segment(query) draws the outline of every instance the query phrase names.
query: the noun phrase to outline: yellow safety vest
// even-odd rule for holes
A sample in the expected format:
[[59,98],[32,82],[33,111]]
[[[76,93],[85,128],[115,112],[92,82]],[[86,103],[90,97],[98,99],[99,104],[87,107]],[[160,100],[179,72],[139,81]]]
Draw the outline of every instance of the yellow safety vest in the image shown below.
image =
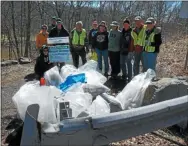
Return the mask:
[[134,41],[134,45],[144,46],[144,42],[145,36],[146,25],[145,24],[137,36],[137,33],[133,31],[132,30],[131,35]]
[[76,30],[74,30],[72,42],[73,45],[83,45],[84,46],[85,45],[86,31],[85,29],[82,29],[82,31],[80,35],[79,36]]
[[148,52],[154,52],[155,51],[155,47],[150,45],[152,44],[150,43],[154,42],[154,40],[155,32],[152,32],[149,37],[147,41],[145,36],[144,47],[145,45],[145,51]]

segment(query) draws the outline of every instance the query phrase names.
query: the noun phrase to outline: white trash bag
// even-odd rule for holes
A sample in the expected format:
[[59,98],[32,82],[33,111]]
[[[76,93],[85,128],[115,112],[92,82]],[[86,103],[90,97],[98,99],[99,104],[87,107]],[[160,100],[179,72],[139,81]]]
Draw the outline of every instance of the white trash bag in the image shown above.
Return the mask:
[[74,74],[78,72],[78,70],[72,65],[67,64],[65,65],[61,68],[61,70],[60,75],[64,81],[65,81],[68,76]]
[[63,81],[63,80],[60,75],[59,72],[58,67],[56,66],[52,68],[44,73],[44,77],[46,81],[46,83],[47,85],[56,86],[56,87],[60,85]]
[[79,83],[77,83],[73,85],[69,88],[68,88],[66,92],[79,92],[84,93],[84,90],[82,86],[83,86],[83,83],[77,82]]
[[87,93],[77,92],[68,92],[62,97],[60,97],[66,101],[69,101],[70,105],[70,107],[72,110],[72,117],[77,117],[81,112],[86,110],[92,103],[92,97],[91,95]]
[[84,92],[89,93],[94,97],[95,97],[102,94],[103,93],[109,92],[110,90],[110,89],[101,83],[97,83],[99,84],[83,84],[82,87]]
[[31,82],[28,82],[20,88],[20,90],[12,97],[13,102],[17,108],[19,114],[21,119],[24,121],[25,117],[25,114],[28,106],[34,104],[39,104],[40,109],[39,110],[38,121],[42,123],[45,122],[47,122],[53,124],[57,123],[57,119],[55,114],[54,101],[54,96],[60,96],[62,91],[53,86],[39,86],[39,83],[35,84]]
[[143,99],[144,97],[145,91],[150,83],[151,81],[156,75],[154,71],[150,69],[148,69],[147,72],[143,73],[140,74],[134,77],[131,81],[116,97],[121,103],[123,107],[124,110],[140,107],[142,104]]
[[100,83],[104,84],[107,80],[107,78],[100,73],[94,70],[90,70],[86,71],[80,73],[85,73],[86,77],[86,80],[88,84],[92,84],[96,85],[96,84]]
[[110,107],[110,111],[111,113],[116,112],[122,111],[123,109],[123,107],[121,103],[118,99],[113,96],[106,94],[108,93],[105,93],[101,94],[101,97],[109,103]]
[[109,114],[110,112],[110,107],[109,103],[104,100],[101,96],[97,96],[97,98],[93,101],[92,105],[87,109],[89,110],[87,110],[89,115],[91,116],[96,115],[100,115]]
[[97,62],[93,60],[88,60],[90,61],[86,61],[88,62],[78,68],[78,71],[86,71],[93,70],[97,71]]

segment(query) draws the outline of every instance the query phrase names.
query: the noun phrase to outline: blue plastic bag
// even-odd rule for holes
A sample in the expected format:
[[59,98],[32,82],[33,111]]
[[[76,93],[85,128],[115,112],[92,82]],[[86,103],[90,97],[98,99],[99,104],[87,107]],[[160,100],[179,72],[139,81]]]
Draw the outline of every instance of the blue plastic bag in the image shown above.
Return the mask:
[[66,78],[65,82],[64,82],[59,85],[59,89],[60,89],[64,92],[69,88],[75,84],[80,82],[81,83],[86,83],[86,78],[85,73],[80,73],[82,74],[71,75]]

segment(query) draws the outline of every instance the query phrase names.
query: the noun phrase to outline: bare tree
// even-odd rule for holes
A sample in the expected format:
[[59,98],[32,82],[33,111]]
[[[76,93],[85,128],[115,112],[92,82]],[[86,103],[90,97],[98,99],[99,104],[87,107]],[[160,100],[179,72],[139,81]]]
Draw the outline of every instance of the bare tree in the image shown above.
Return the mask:
[[28,54],[30,46],[30,36],[31,22],[31,1],[27,1],[27,15],[26,30],[26,39],[25,52],[24,56],[27,57],[28,57]]
[[16,33],[15,25],[15,21],[14,10],[14,3],[15,2],[11,1],[11,6],[12,10],[11,8],[12,12],[11,10],[12,16],[12,25],[14,26],[12,26],[14,38],[17,52],[17,57],[20,58],[20,53],[18,41]]

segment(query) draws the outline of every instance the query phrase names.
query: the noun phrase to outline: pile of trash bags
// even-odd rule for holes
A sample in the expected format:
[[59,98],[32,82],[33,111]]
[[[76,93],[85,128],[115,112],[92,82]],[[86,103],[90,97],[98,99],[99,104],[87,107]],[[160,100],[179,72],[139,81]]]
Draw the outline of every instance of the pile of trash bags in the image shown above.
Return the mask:
[[115,97],[110,95],[110,89],[103,84],[107,81],[107,78],[97,71],[97,62],[93,60],[89,60],[86,64],[82,66],[77,69],[72,65],[67,65],[63,66],[60,70],[56,67],[52,68],[45,73],[44,77],[46,81],[46,85],[41,87],[39,81],[35,81],[29,82],[22,86],[12,99],[18,111],[20,118],[24,121],[26,111],[28,106],[32,104],[39,104],[40,108],[38,118],[37,120],[41,123],[45,123],[56,124],[60,123],[59,112],[59,102],[69,102],[72,113],[70,118],[76,118],[90,116],[103,115],[111,113],[138,107],[141,106],[145,91],[151,81],[155,76],[155,72],[149,69],[147,72],[138,75],[134,77],[130,83]]

